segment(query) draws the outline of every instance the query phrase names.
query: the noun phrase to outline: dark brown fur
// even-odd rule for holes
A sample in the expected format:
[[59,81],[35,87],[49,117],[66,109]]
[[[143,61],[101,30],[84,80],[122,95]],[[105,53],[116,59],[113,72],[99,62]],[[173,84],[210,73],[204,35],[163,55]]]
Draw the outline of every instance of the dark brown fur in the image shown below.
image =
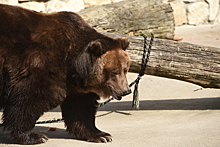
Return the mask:
[[21,144],[36,144],[46,142],[47,136],[32,132],[36,122],[41,115],[49,110],[61,105],[63,117],[69,133],[77,135],[81,139],[94,142],[107,142],[112,140],[110,134],[98,130],[95,125],[95,115],[97,108],[97,101],[100,96],[107,97],[111,95],[117,99],[124,95],[129,94],[130,90],[127,83],[126,76],[129,66],[129,56],[123,51],[127,48],[129,43],[126,39],[120,38],[113,38],[100,34],[88,25],[79,15],[69,12],[61,12],[50,14],[44,14],[14,6],[0,4],[0,109],[3,109],[3,121],[4,129],[10,133],[11,137]]

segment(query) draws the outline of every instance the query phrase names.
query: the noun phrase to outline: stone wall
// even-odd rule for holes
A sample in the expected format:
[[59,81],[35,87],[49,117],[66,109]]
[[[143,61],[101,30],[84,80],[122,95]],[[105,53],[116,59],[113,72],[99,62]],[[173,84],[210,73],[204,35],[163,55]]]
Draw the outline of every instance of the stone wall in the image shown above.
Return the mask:
[[220,8],[219,10],[220,4],[220,0],[173,0],[169,1],[174,11],[173,13],[174,15],[175,21],[175,25],[178,26],[185,24],[194,25],[198,25],[210,23],[213,24],[220,24]]
[[[220,24],[220,0],[163,0],[164,3],[168,3],[172,6],[173,10],[173,14],[175,19],[175,25],[178,26],[185,24],[194,25],[198,25],[210,23],[213,24]],[[64,11],[62,10],[69,11],[77,12],[87,7],[93,5],[99,5],[113,3],[118,2],[123,0],[0,0],[0,3],[15,5],[18,5],[26,8],[36,10],[34,11],[46,12],[48,13],[58,11]]]

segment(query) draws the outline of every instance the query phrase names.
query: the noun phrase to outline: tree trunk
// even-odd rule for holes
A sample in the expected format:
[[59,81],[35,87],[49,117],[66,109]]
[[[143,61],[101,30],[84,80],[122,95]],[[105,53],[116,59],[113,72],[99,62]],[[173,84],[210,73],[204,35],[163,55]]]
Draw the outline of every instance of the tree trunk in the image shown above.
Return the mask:
[[157,38],[162,38],[173,39],[174,35],[174,20],[172,7],[167,3],[161,0],[126,0],[120,2],[106,5],[96,6],[89,7],[78,12],[82,16],[84,20],[88,23],[94,28],[99,31],[119,33],[122,34],[132,34],[138,36],[145,34],[149,34],[153,33]]
[[[146,74],[164,77],[182,80],[200,85],[204,87],[215,88],[220,88],[220,48],[209,47],[203,46],[194,45],[189,43],[179,42],[170,40],[160,39],[155,38],[153,44],[151,52],[149,61],[147,67],[145,71]],[[130,47],[126,50],[130,56],[131,60],[131,64],[130,71],[133,72],[140,72],[142,53],[143,55],[143,37],[138,37],[118,34],[108,33],[102,33],[110,36],[119,37],[127,37],[130,41]]]

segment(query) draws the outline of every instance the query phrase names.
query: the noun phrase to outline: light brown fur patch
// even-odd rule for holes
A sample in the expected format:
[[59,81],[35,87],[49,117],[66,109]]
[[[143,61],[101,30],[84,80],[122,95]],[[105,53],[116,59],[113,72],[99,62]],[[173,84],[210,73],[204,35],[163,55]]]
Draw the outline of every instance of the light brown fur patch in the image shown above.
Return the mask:
[[125,91],[129,89],[127,81],[126,75],[129,69],[130,63],[130,59],[128,55],[124,50],[120,49],[114,49],[116,50],[112,50],[108,51],[99,58],[95,64],[95,65],[92,71],[89,75],[87,81],[87,86],[92,87],[92,88],[88,90],[97,94],[101,97],[107,98],[111,96],[112,94],[110,88],[111,87],[113,88],[118,95],[122,95],[123,91]]

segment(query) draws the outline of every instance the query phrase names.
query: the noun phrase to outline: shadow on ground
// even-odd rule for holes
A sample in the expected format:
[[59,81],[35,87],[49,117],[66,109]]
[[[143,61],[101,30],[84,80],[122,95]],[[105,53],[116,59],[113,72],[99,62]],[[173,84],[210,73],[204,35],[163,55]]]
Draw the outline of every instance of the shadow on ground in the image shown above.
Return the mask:
[[[207,109],[216,110],[220,110],[220,97],[216,98],[206,98],[188,99],[182,99],[164,100],[148,100],[140,101],[140,110],[209,110]],[[125,101],[121,102],[112,102],[98,109],[100,111],[107,111],[126,110],[131,110],[132,106],[132,102],[130,101],[123,102]]]
[[[220,110],[220,97],[215,97],[217,98],[204,98],[186,99],[182,99],[162,100],[141,100],[140,103],[140,110],[209,110],[207,109],[214,110]],[[111,102],[105,105],[98,109],[98,111],[107,111],[126,110],[131,110],[132,108],[132,101],[120,101],[116,102]],[[52,112],[59,112],[61,111],[59,107],[56,108],[52,110],[50,111]]]

